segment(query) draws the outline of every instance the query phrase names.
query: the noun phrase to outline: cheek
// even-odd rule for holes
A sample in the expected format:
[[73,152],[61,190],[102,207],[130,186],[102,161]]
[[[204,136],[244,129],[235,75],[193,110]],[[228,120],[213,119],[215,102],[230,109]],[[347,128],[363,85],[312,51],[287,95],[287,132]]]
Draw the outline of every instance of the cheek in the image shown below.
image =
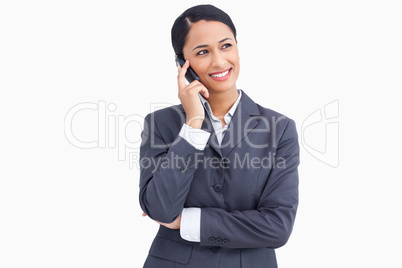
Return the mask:
[[191,66],[196,73],[201,76],[206,74],[208,65],[205,61],[199,60],[192,60],[193,64]]
[[233,57],[235,64],[237,64],[238,66],[240,59],[240,57],[238,51],[236,50],[233,55]]
[[235,70],[237,74],[239,72],[240,66],[240,58],[238,53],[234,53],[231,58],[232,59],[232,63],[235,67],[236,70]]
[[240,58],[239,54],[237,49],[233,49],[228,56],[227,59],[231,64],[235,66],[236,69],[239,68]]

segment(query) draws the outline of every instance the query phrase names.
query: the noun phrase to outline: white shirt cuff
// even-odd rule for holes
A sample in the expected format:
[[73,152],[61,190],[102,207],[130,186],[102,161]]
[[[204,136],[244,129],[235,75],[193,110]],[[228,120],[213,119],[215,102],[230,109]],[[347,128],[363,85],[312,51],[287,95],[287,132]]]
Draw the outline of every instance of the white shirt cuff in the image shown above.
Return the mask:
[[180,136],[197,149],[200,150],[204,150],[211,133],[208,132],[200,129],[194,128],[184,123],[179,133],[179,137]]
[[180,227],[180,234],[182,238],[188,241],[195,242],[200,242],[200,234],[201,212],[201,208],[184,208],[182,212]]

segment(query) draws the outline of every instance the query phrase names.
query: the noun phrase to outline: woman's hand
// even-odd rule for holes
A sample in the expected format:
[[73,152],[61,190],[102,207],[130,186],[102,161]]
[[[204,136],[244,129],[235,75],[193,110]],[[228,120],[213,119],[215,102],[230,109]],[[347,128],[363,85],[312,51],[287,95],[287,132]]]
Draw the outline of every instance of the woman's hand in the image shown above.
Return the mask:
[[[180,229],[181,217],[182,214],[180,214],[176,219],[176,220],[171,223],[163,223],[156,221],[154,222],[158,222],[157,223],[166,227],[170,229]],[[146,215],[143,211],[142,216],[147,216],[147,213]]]
[[206,87],[201,83],[197,80],[195,80],[191,83],[187,85],[185,77],[186,72],[189,67],[189,61],[187,60],[183,66],[184,67],[178,66],[178,96],[185,111],[186,115],[186,124],[194,128],[201,129],[202,123],[204,121],[205,115],[204,108],[199,98],[199,92],[202,92],[203,96],[207,98],[209,97],[209,93]]

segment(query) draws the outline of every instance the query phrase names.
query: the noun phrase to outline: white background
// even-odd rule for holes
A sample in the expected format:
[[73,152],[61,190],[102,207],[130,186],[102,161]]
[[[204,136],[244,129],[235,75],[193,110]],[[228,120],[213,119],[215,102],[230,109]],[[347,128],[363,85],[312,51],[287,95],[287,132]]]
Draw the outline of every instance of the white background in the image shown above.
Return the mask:
[[[131,168],[128,156],[136,160],[143,117],[157,106],[178,104],[174,55],[170,41],[170,30],[175,18],[188,7],[204,2],[194,1],[2,1],[0,5],[0,112],[1,120],[0,143],[0,267],[142,267],[158,225],[142,215],[138,200],[139,170],[133,161]],[[300,204],[293,233],[287,245],[276,251],[280,268],[307,267],[311,268],[336,267],[402,267],[400,255],[402,234],[401,205],[401,119],[400,100],[402,65],[402,11],[399,1],[213,1],[215,5],[228,13],[237,27],[242,71],[237,85],[258,103],[295,119],[301,135],[303,123],[312,113],[335,101],[339,101],[339,115],[331,120],[339,125],[339,136],[330,136],[329,146],[339,139],[339,151],[331,151],[332,157],[340,162],[334,167],[324,163],[309,153],[309,147],[325,146],[325,122],[306,132],[306,145],[301,138]],[[98,115],[96,109],[78,112],[70,125],[76,138],[82,141],[94,141],[107,133],[108,140],[98,143],[97,148],[85,149],[74,146],[65,134],[65,119],[71,108],[82,103],[109,105],[106,126],[98,131]],[[117,143],[128,148],[113,146],[113,134]]]

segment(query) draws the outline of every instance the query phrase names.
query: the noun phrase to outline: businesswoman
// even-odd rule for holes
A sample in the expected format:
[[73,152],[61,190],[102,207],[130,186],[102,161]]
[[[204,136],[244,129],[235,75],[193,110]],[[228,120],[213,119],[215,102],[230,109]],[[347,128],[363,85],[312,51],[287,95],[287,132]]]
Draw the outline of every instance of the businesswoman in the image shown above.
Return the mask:
[[[235,27],[227,13],[211,5],[200,5],[188,9],[176,19],[172,28],[172,43],[177,59],[185,60],[183,66],[178,66],[178,94],[181,104],[162,109],[146,115],[140,151],[140,204],[145,214],[161,225],[150,249],[144,267],[169,268],[179,267],[260,268],[278,267],[274,249],[284,245],[291,234],[298,204],[298,179],[299,149],[296,129],[294,121],[281,114],[255,103],[243,90],[237,89],[236,83],[240,70],[240,66]],[[191,81],[190,71],[196,80],[186,83],[186,77]],[[262,83],[261,90],[266,90]]]

